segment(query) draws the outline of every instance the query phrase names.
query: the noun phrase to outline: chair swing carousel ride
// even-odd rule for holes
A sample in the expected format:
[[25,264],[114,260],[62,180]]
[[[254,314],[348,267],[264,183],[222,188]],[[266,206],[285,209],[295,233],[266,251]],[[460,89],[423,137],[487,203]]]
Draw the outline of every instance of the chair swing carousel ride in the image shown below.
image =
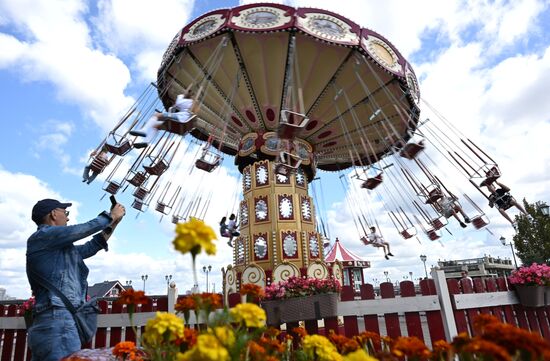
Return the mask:
[[[480,207],[459,188],[448,182],[450,171],[456,172],[502,210],[511,206],[496,199],[493,191],[501,174],[495,161],[422,99],[432,119],[420,120],[421,101],[417,79],[411,66],[391,43],[376,32],[366,29],[335,13],[313,8],[296,8],[275,4],[249,4],[229,9],[215,10],[192,21],[176,35],[163,57],[156,84],[150,85],[97,149],[108,149],[112,156],[101,161],[91,160],[97,173],[109,169],[103,190],[111,194],[133,188],[133,208],[143,212],[155,199],[155,210],[165,215],[171,214],[174,223],[191,216],[203,218],[211,200],[212,190],[185,190],[169,173],[195,142],[203,142],[196,152],[194,166],[205,174],[217,172],[223,156],[233,156],[242,180],[242,201],[235,200],[241,234],[234,239],[233,265],[224,271],[225,292],[235,292],[241,282],[265,285],[296,275],[307,275],[318,278],[341,277],[341,266],[328,267],[323,261],[323,241],[326,236],[322,213],[314,210],[315,199],[310,197],[307,186],[315,184],[317,170],[339,172],[348,205],[361,240],[366,244],[372,244],[366,230],[378,226],[379,218],[386,217],[401,237],[408,239],[424,235],[432,241],[440,238],[449,221],[455,220],[464,228],[469,223],[477,229],[486,228],[489,221]],[[155,134],[146,147],[133,147],[139,140],[130,133],[144,124],[156,108],[172,108],[179,94],[191,94],[194,106],[189,119],[181,121],[167,113],[157,114]],[[120,178],[121,164],[128,154],[136,158]],[[369,206],[375,200],[381,200],[384,211],[376,214]],[[186,145],[181,141],[188,133],[193,139]]]

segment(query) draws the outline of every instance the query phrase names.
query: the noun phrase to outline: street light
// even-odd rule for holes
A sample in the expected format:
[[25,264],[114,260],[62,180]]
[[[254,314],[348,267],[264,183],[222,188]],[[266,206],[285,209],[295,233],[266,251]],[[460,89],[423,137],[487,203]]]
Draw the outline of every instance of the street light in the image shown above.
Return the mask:
[[125,283],[126,288],[128,288],[132,287],[131,284],[132,286],[132,281],[130,280],[126,280]]
[[516,270],[518,268],[516,259],[515,254],[514,247],[513,249],[513,244],[511,241],[508,245],[506,242],[506,239],[503,235],[502,237],[501,235],[500,240],[503,246],[510,245],[511,250],[513,257]]
[[546,204],[540,204],[539,206],[539,210],[541,211],[544,216],[550,216],[550,206]]
[[167,288],[169,286],[170,282],[172,279],[172,275],[165,275],[165,279],[167,284]]
[[425,276],[427,280],[428,278],[427,270],[426,266],[427,256],[425,255],[420,255],[420,258],[424,265],[425,272]]
[[386,282],[390,282],[390,280],[388,276],[389,272],[387,271],[385,271],[383,272],[386,278]]
[[212,267],[210,264],[207,268],[207,266],[203,266],[203,272],[207,273],[206,274],[206,291],[208,294],[209,290],[208,277],[210,272],[212,268]]
[[145,294],[145,283],[148,278],[148,275],[146,274],[144,275],[142,275],[141,278],[143,282],[143,291]]
[[409,271],[410,280],[414,282],[413,277],[413,272],[411,271]]

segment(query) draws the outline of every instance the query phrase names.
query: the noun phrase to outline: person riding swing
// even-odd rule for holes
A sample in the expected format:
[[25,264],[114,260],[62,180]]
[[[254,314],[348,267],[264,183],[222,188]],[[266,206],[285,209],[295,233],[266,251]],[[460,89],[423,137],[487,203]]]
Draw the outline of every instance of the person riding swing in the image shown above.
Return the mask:
[[361,237],[361,241],[366,245],[371,245],[378,248],[383,248],[385,260],[389,260],[389,256],[395,256],[391,252],[389,243],[384,240],[376,231],[376,227],[372,226],[370,229],[371,233],[367,236]]
[[[144,138],[143,142],[134,143],[134,148],[139,149],[147,147],[155,135],[167,120],[174,120],[182,124],[188,123],[194,120],[199,107],[197,100],[193,98],[194,92],[190,88],[183,93],[178,95],[177,96],[174,105],[168,109],[168,112],[156,112],[145,124],[141,129],[135,130],[131,130],[128,134]],[[199,89],[200,94],[201,89]]]

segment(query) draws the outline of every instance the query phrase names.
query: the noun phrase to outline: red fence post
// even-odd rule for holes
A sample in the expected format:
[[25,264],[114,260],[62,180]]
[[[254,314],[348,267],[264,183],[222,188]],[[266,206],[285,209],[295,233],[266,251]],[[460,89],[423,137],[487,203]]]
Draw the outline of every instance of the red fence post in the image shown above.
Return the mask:
[[[441,311],[426,311],[426,318],[431,341],[433,346],[435,341],[440,340],[445,340],[445,333],[442,318]],[[419,284],[421,293],[424,296],[433,295],[437,295],[436,288],[433,280],[431,279],[420,280]]]
[[[121,341],[121,334],[122,328],[120,327],[110,327],[110,338],[109,343],[110,347],[115,345]],[[112,306],[111,311],[112,314],[119,314],[124,313],[123,310],[123,306],[114,302],[112,302]],[[151,299],[149,299],[149,302],[151,302]]]
[[[453,308],[453,312],[455,321],[457,328],[457,333],[462,333],[464,332],[469,334],[468,324],[465,311],[463,310],[458,310]],[[455,279],[448,279],[447,283],[450,295],[455,295],[461,293],[459,281]]]
[[[398,313],[385,313],[384,317],[386,325],[387,335],[392,338],[396,338],[401,336],[400,326]],[[384,282],[380,284],[380,289],[381,295],[383,299],[391,298],[395,298],[393,283],[389,282]]]
[[[14,360],[23,360],[25,356],[25,351],[27,348],[26,340],[27,342],[27,332],[26,328],[24,329],[18,329],[15,338],[15,347]],[[24,310],[22,309],[22,305],[17,305],[18,309],[18,316],[23,318]]]
[[[363,315],[366,332],[367,331],[374,332],[380,334],[378,319],[378,315]],[[375,295],[373,285],[369,284],[363,284],[360,288],[360,294],[362,300],[370,300],[375,299]]]
[[[351,316],[343,316],[344,324],[344,332],[345,336],[350,337],[354,336],[359,334],[359,331],[357,317],[358,316],[355,315]],[[341,302],[352,301],[354,300],[354,296],[355,292],[352,286],[343,286],[341,294]]]
[[[505,321],[506,322],[513,325],[513,326],[517,326],[518,325],[514,313],[513,309],[511,305],[505,305],[501,307],[503,311],[504,315]],[[508,291],[508,286],[505,278],[501,277],[496,279],[496,284],[498,288],[499,291]]]
[[[94,347],[99,348],[106,347],[106,342],[107,328],[103,327],[99,327],[97,331],[95,337],[95,343]],[[99,300],[98,304],[100,308],[100,315],[104,315],[108,313],[108,302],[105,300]]]
[[[408,336],[413,336],[418,338],[424,341],[424,339],[420,317],[420,312],[405,312],[405,318],[407,329]],[[412,297],[416,297],[416,293],[414,283],[411,281],[404,281],[400,283],[400,293],[402,298]],[[406,299],[402,301],[406,303]]]
[[[2,350],[2,360],[11,360],[12,353],[13,349],[13,345],[15,337],[15,330],[11,329],[4,331],[4,338]],[[17,306],[13,304],[7,306],[7,313],[4,317],[17,317]]]

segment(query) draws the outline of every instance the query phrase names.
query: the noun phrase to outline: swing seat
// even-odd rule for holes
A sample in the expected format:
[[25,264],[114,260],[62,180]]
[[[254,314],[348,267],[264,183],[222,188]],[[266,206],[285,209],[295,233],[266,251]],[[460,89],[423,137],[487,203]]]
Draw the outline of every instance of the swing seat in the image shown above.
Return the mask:
[[492,167],[484,174],[486,175],[486,179],[482,182],[481,182],[480,186],[486,186],[490,184],[491,184],[498,179],[501,175],[500,171],[496,165]]
[[366,178],[368,179],[362,183],[361,188],[365,188],[366,189],[371,190],[375,188],[382,183],[383,179],[383,177],[382,173],[380,173],[374,177],[370,178]]
[[412,227],[399,232],[405,239],[407,239],[411,238],[416,235],[416,228]]
[[372,241],[367,238],[369,237],[364,236],[359,239],[363,242],[364,245],[372,245],[373,243]]
[[92,161],[90,165],[90,169],[94,172],[97,173],[101,173],[105,169],[109,162],[108,159],[98,158],[100,157],[95,157]]
[[166,204],[161,202],[157,202],[155,209],[157,211],[163,214],[167,215],[170,211],[171,207],[170,206]]
[[413,142],[405,144],[405,146],[400,150],[399,155],[404,158],[410,160],[411,160],[415,159],[418,154],[425,149],[425,145],[423,140],[422,140],[418,142],[417,143]]
[[297,137],[309,122],[309,118],[304,114],[299,113],[288,110],[281,110],[281,121],[277,131],[279,139],[293,139]]
[[290,169],[291,170],[295,170],[299,168],[302,162],[302,158],[298,156],[288,152],[284,151],[282,151],[279,156],[281,161],[280,165]]
[[121,187],[121,184],[113,181],[110,181],[106,186],[104,189],[107,193],[109,193],[113,195],[116,194]]
[[156,161],[152,161],[150,165],[146,166],[143,166],[144,169],[148,174],[153,175],[159,176],[163,174],[168,168],[169,166],[167,162],[163,159],[160,159],[155,162]]
[[207,150],[204,150],[202,155],[201,158],[197,159],[195,163],[195,166],[200,169],[210,173],[211,172],[217,168],[221,163],[222,157],[219,155],[211,152]]
[[147,178],[146,174],[145,173],[140,171],[140,172],[135,173],[132,178],[128,180],[129,183],[134,186],[137,187],[141,186],[145,181]]
[[429,229],[431,230],[427,230],[426,233],[427,234],[429,239],[433,241],[437,240],[442,236],[434,229]]
[[143,187],[139,187],[134,191],[133,196],[142,201],[147,195],[148,195],[149,191]]
[[182,219],[182,217],[181,216],[173,215],[171,220],[173,224],[178,224]]
[[430,191],[429,192],[427,198],[425,202],[427,204],[432,204],[436,202],[444,196],[439,188],[435,188]]
[[196,115],[194,114],[185,122],[181,122],[175,119],[170,118],[166,118],[163,122],[157,129],[168,131],[167,132],[180,135],[185,135],[191,131],[195,128],[195,121]]
[[111,134],[110,139],[108,139],[104,146],[110,153],[122,156],[126,155],[132,148],[132,143],[126,138],[122,136],[115,134]]
[[434,230],[438,230],[444,227],[448,223],[445,217],[439,217],[439,218],[432,219],[430,223],[434,229]]
[[144,203],[140,200],[135,198],[131,206],[135,209],[139,211],[143,211],[143,209]]
[[480,229],[488,225],[489,223],[489,219],[484,215],[478,215],[471,219],[471,222],[475,229]]

